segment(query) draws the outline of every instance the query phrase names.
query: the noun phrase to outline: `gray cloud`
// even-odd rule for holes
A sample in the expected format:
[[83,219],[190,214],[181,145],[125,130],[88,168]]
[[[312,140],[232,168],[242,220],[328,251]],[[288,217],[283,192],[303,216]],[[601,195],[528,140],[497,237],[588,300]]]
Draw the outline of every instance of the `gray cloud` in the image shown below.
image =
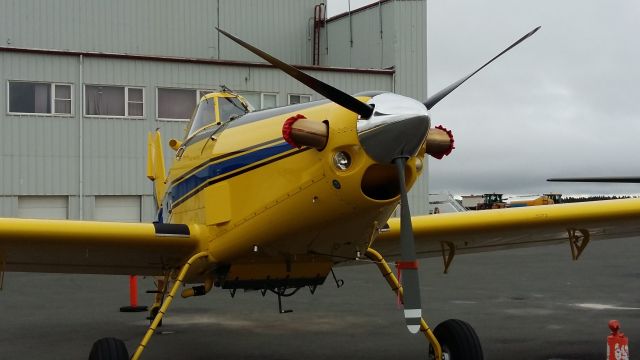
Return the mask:
[[[500,0],[486,1],[458,0],[428,0],[428,81],[430,94],[435,92],[473,70],[522,35],[538,25],[543,27],[536,35],[484,70],[432,109],[433,124],[442,124],[453,130],[456,140],[456,149],[449,158],[429,162],[430,191],[448,191],[461,194],[486,192],[529,193],[552,191],[567,193],[640,193],[640,185],[619,185],[546,183],[546,177],[640,175],[640,166],[636,165],[640,130],[640,97],[637,89],[640,82],[640,47],[635,37],[640,33],[640,2],[625,0],[601,2],[542,0],[534,2]],[[336,0],[329,2],[330,11]]]
[[538,24],[543,26],[540,32],[484,71],[440,104],[433,112],[433,119],[453,128],[458,147],[450,159],[429,162],[431,191],[533,193],[547,191],[570,193],[640,193],[640,186],[633,185],[563,184],[544,182],[547,177],[578,176],[598,176],[640,174],[640,168],[633,165],[638,147],[635,140],[640,132],[640,105],[636,89],[640,76],[638,65],[640,51],[633,38],[639,28],[640,4],[632,1],[599,2],[563,1],[514,2],[510,1],[429,1],[429,89],[433,92],[476,67],[516,38]]

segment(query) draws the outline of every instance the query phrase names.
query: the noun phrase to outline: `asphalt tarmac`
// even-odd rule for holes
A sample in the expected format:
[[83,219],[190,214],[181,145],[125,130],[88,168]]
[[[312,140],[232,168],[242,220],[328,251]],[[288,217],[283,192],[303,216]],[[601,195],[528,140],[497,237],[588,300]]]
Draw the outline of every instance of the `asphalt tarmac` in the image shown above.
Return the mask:
[[[474,326],[482,342],[486,360],[509,359],[605,359],[609,319],[618,319],[629,338],[631,358],[640,355],[640,237],[623,240],[591,243],[578,262],[571,262],[569,245],[516,250],[461,256],[454,260],[450,274],[443,276],[441,259],[427,259],[420,264],[424,315],[431,327],[448,318],[461,318]],[[295,311],[279,315],[276,296],[238,292],[233,299],[227,291],[215,289],[205,297],[175,300],[165,319],[162,333],[153,337],[142,359],[396,359],[426,359],[427,347],[424,337],[409,334],[394,297],[374,265],[337,268],[337,274],[346,284],[338,290],[331,277],[313,295],[303,289],[294,297],[284,299],[284,307]],[[0,359],[86,359],[92,344],[98,338],[109,336],[122,338],[132,353],[147,328],[146,313],[119,313],[118,308],[128,303],[128,277],[104,276],[7,273],[0,297]],[[140,279],[140,292],[151,287],[151,279]],[[141,294],[141,302],[150,301],[151,295]]]

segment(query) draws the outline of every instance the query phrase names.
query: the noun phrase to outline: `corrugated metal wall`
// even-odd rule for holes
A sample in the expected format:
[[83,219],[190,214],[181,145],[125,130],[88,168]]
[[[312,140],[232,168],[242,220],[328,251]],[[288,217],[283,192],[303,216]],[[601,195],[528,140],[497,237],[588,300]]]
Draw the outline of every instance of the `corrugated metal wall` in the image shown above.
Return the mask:
[[[345,16],[328,22],[326,33],[327,51],[322,52],[322,63],[337,66],[385,68],[393,66],[396,71],[394,88],[396,93],[422,100],[426,99],[426,58],[427,54],[426,43],[426,0],[393,0],[372,7],[366,10],[354,12],[351,17]],[[413,187],[409,195],[413,214],[428,214],[428,181],[426,173]]]
[[18,203],[17,197],[13,196],[0,196],[0,216],[12,216],[16,214],[17,213]]
[[[397,0],[393,2],[395,9],[395,35],[394,40],[396,76],[395,81],[395,91],[422,101],[426,100],[427,92],[427,80],[426,65],[427,57],[426,38],[427,34],[426,21],[426,0]],[[409,194],[413,214],[427,214],[429,210],[428,187],[428,162],[431,158],[427,156],[423,175],[414,185]]]
[[326,31],[326,40],[328,44],[328,52],[323,53],[323,61],[334,66],[373,68],[385,68],[395,65],[394,41],[395,33],[394,16],[395,10],[393,2],[387,2],[368,9],[354,13],[351,17],[346,16],[329,22]]
[[[237,91],[254,91],[277,92],[279,105],[287,105],[287,93],[314,94],[314,100],[321,97],[298,82],[275,69],[238,66],[212,66],[193,64],[184,64],[103,59],[86,59],[85,64],[85,84],[112,84],[145,87],[145,106],[146,120],[107,118],[84,118],[85,136],[85,166],[86,192],[92,194],[138,194],[147,193],[150,189],[148,181],[145,177],[146,137],[147,132],[159,127],[166,139],[171,137],[182,138],[186,122],[174,121],[156,121],[156,87],[177,87],[203,89],[217,88],[221,83]],[[311,75],[316,76],[348,92],[355,92],[373,89],[391,89],[391,76],[381,75],[319,72],[309,71]],[[136,173],[135,179],[123,175]]]
[[[79,193],[80,170],[79,157],[79,132],[81,108],[80,61],[79,56],[57,56],[8,52],[0,52],[1,82],[0,91],[3,113],[0,117],[0,167],[3,175],[0,184],[0,195],[71,195],[69,215],[73,218],[78,218],[79,200],[73,197]],[[278,93],[278,105],[287,105],[287,93],[313,94],[314,99],[321,98],[301,84],[274,68],[212,65],[153,61],[139,61],[85,57],[83,63],[83,79],[85,84],[130,86],[143,87],[145,116],[141,119],[106,117],[83,117],[83,179],[85,195],[144,195],[148,198],[152,193],[151,183],[145,178],[146,152],[146,133],[160,127],[165,141],[172,137],[182,138],[186,122],[156,120],[156,88],[161,87],[174,87],[200,89],[215,89],[222,83],[237,91],[261,91]],[[9,80],[60,82],[73,84],[74,100],[74,112],[72,116],[8,115],[7,86]],[[317,71],[309,71],[310,74],[350,93],[373,89],[391,90],[393,77],[388,74],[371,74]],[[89,219],[93,203],[85,199],[85,215]],[[147,210],[154,208],[150,199],[143,200]],[[167,161],[172,160],[173,154],[167,146]],[[13,211],[10,206],[5,211]]]
[[[271,1],[241,0],[226,0],[221,2],[220,11],[220,27],[244,39],[252,39],[253,43],[268,51],[276,57],[293,64],[312,64],[312,41],[310,37],[309,18],[313,17],[314,5],[323,2],[322,0],[285,0]],[[221,35],[220,40],[220,58],[234,60],[263,61]]]
[[426,63],[427,59],[426,38],[427,33],[426,22],[426,0],[397,0],[392,4],[395,8],[395,35],[394,40],[396,76],[396,92],[422,100],[426,98]]
[[320,0],[181,0],[57,0],[53,1],[33,0],[2,0],[0,4],[0,39],[2,46],[26,47],[155,55],[166,55],[203,58],[219,58],[239,60],[255,60],[252,55],[240,50],[228,40],[220,40],[215,29],[216,25],[249,39],[253,39],[283,60],[297,64],[309,64],[311,57],[308,36],[308,18],[313,16],[313,7]]
[[0,52],[0,65],[2,80],[0,88],[0,99],[2,99],[2,114],[0,124],[0,169],[2,169],[2,181],[0,181],[0,194],[26,194],[59,195],[78,193],[79,164],[78,155],[79,145],[78,118],[67,116],[55,116],[5,115],[8,111],[7,89],[9,80],[37,80],[51,82],[74,83],[77,87],[78,77],[78,60],[74,58],[54,56],[41,57],[24,54],[6,53]]
[[328,22],[326,32],[326,40],[328,44],[328,50],[322,52],[322,61],[324,65],[364,68],[385,68],[393,66],[396,70],[396,93],[402,94],[418,99],[424,99],[426,95],[426,0],[395,0],[386,2],[363,11],[354,12],[352,16],[344,16]]
[[[157,55],[252,61],[259,60],[212,29],[219,25],[290,63],[307,64],[311,63],[310,18],[317,0],[187,0],[178,2],[170,0],[6,0],[0,2],[0,46]],[[69,195],[69,217],[79,218],[80,145],[81,93],[79,57],[0,52],[0,97],[2,101],[0,119],[0,167],[2,174],[0,185],[0,216],[14,216],[17,201],[16,195]],[[140,119],[97,118],[83,117],[84,214],[89,218],[94,204],[92,195],[141,195],[143,212],[153,209],[150,182],[144,177],[146,132],[161,127],[165,141],[171,137],[182,138],[185,122],[156,121],[156,87],[211,89],[223,84],[238,91],[278,92],[278,105],[286,105],[288,93],[312,94],[307,88],[274,69],[258,67],[209,65],[90,57],[84,59],[84,84],[143,86],[145,93],[145,117]],[[323,35],[322,65],[373,68],[395,66],[395,83],[392,75],[315,71],[310,73],[349,93],[367,90],[391,90],[420,99],[425,95],[424,62],[426,58],[426,0],[395,0],[353,15],[351,27],[347,17],[329,23]],[[22,80],[73,83],[74,114],[70,116],[7,115],[7,84],[8,80]],[[426,176],[412,191],[412,205],[415,212],[426,212]],[[353,47],[348,33],[353,27]],[[173,155],[170,149],[166,155],[168,161]]]

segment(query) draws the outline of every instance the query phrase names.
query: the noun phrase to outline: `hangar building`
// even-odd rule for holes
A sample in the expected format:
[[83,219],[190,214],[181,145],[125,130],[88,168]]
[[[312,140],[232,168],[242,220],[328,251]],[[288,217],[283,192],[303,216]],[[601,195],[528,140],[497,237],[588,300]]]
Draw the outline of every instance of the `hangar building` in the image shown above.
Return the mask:
[[[425,98],[426,0],[382,0],[364,8],[327,18],[321,0],[136,0],[8,0],[0,2],[0,89],[0,216],[135,221],[151,221],[154,213],[151,182],[145,178],[146,133],[160,127],[164,139],[184,137],[184,128],[200,95],[224,85],[246,96],[256,109],[321,99],[320,96],[217,33],[214,28],[218,26],[323,80],[349,93],[367,90],[389,90],[419,99]],[[426,178],[411,191],[414,213],[427,212]],[[174,155],[167,146],[167,162]]]

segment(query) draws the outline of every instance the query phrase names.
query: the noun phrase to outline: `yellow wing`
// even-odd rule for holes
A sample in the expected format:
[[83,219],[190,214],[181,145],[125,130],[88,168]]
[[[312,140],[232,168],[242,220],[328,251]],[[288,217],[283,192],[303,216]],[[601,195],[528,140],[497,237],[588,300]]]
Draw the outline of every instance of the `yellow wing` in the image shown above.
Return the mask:
[[[572,232],[589,240],[620,238],[640,235],[640,199],[617,200],[490,210],[413,217],[412,221],[416,243],[416,249],[419,257],[441,256],[443,244],[447,249],[448,244],[454,244],[456,253],[471,253],[558,243],[564,242],[569,243],[569,233]],[[400,227],[399,219],[389,219],[389,231],[379,236],[371,246],[387,257],[397,257],[400,253]]]
[[163,270],[181,265],[197,250],[199,230],[193,226],[174,224],[153,224],[50,220],[0,218],[0,270],[11,271],[109,274],[161,275]]

